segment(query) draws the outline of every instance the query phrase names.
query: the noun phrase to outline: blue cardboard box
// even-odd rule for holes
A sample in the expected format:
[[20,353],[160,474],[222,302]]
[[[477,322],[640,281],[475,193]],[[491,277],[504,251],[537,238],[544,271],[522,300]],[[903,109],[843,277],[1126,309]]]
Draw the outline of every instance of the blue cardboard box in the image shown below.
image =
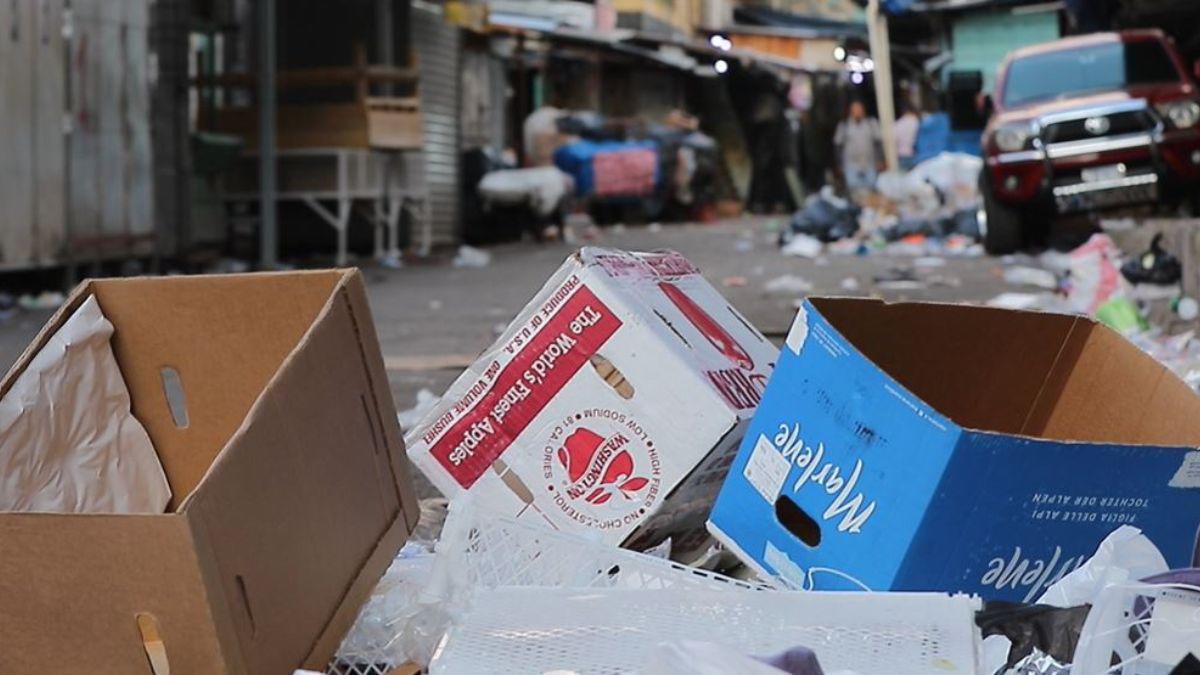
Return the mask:
[[1138,527],[1155,542],[1173,567],[1190,564],[1200,512],[1200,398],[1179,379],[1115,332],[1085,317],[940,304],[889,303],[864,299],[811,299],[800,308],[776,368],[711,513],[708,529],[758,572],[780,584],[800,588],[970,592],[992,599],[1032,601],[1049,585],[1089,558],[1106,535],[1123,524]]

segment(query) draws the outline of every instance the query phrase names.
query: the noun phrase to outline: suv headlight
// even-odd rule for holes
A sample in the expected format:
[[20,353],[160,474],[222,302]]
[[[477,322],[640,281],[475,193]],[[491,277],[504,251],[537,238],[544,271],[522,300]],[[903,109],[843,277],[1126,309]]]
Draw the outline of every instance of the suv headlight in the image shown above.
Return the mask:
[[1162,116],[1170,122],[1171,126],[1177,129],[1184,129],[1193,127],[1200,123],[1200,103],[1194,100],[1179,100],[1158,105],[1157,109]]
[[994,140],[998,148],[1004,152],[1014,152],[1026,149],[1030,141],[1037,133],[1032,123],[1003,124],[994,132]]

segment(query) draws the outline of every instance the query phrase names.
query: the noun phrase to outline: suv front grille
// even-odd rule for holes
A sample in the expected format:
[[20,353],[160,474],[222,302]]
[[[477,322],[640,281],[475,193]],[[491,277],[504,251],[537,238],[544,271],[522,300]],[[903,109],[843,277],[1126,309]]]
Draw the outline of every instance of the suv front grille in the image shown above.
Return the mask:
[[[1152,130],[1156,124],[1154,119],[1147,110],[1134,110],[1101,115],[1087,116],[1076,119],[1061,121],[1046,125],[1043,131],[1045,142],[1050,144],[1092,139],[1118,135],[1140,133]],[[1087,119],[1104,118],[1108,123],[1108,130],[1100,134],[1094,133],[1087,128]]]

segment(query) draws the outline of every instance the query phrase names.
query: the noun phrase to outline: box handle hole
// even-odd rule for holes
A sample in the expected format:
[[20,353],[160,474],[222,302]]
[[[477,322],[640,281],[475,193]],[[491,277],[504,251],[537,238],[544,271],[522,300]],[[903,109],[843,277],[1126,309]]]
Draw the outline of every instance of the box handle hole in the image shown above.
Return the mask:
[[165,397],[174,423],[177,428],[183,429],[189,427],[189,418],[186,398],[179,372],[171,367],[163,367],[160,372]]
[[621,371],[606,358],[598,354],[594,354],[590,357],[589,361],[599,376],[623,398],[627,400],[632,399],[635,392],[632,384],[627,381]]
[[820,545],[822,536],[819,524],[789,497],[781,494],[775,501],[775,513],[776,517],[786,530],[811,548],[815,548]]
[[238,591],[247,617],[249,621],[252,638],[256,633],[256,625],[248,595],[244,579],[242,575],[236,575],[235,579]]

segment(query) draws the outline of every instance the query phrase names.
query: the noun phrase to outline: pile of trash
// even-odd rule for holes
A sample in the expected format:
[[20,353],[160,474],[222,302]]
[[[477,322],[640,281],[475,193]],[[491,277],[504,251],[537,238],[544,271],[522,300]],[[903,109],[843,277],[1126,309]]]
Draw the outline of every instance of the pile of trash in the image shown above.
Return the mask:
[[989,305],[1010,309],[1051,311],[1093,317],[1121,334],[1176,374],[1193,389],[1200,391],[1200,349],[1196,321],[1200,314],[1200,302],[1181,285],[1184,275],[1182,263],[1178,256],[1165,250],[1161,233],[1154,235],[1146,249],[1140,253],[1121,250],[1108,233],[1095,233],[1083,244],[1068,253],[1046,252],[1028,263],[1013,260],[1002,270],[1004,281],[1023,289],[1001,293],[990,300]]
[[[0,387],[0,535],[8,583],[0,584],[0,673],[44,671],[46,634],[70,634],[53,655],[71,671],[289,673],[300,666],[337,675],[565,673],[879,675],[1193,672],[1200,649],[1200,397],[1103,323],[1068,315],[856,298],[810,298],[798,307],[782,347],[767,339],[680,254],[585,247],[574,253],[441,397],[422,391],[410,411],[394,412],[362,275],[355,270],[87,281],[74,290]],[[1103,239],[1094,241],[1067,263],[1099,271],[1065,299],[1103,312],[1116,258]],[[1013,281],[1044,285],[1045,276],[1024,270]]]
[[[945,672],[1007,674],[1169,672],[1189,656],[1174,644],[1181,637],[1200,654],[1197,524],[1200,494],[1182,487],[1200,482],[1190,431],[1177,428],[1183,409],[1200,411],[1200,398],[1186,389],[1154,388],[1153,369],[1104,325],[1077,326],[1072,316],[994,311],[962,306],[827,299],[804,301],[779,352],[680,255],[586,248],[568,260],[517,318],[441,398],[423,390],[404,419],[409,458],[447,499],[435,502],[368,602],[329,673],[379,675],[403,664],[432,673],[783,673],[860,675]],[[1059,275],[1032,265],[1012,265],[1009,282],[1060,294]],[[1076,280],[1073,302],[1091,304],[1109,281],[1106,273]],[[1096,243],[1075,255],[1078,276],[1110,253]],[[1053,431],[1018,426],[1031,417],[1060,420]],[[1095,381],[1093,369],[1121,369],[1124,381]],[[877,451],[920,446],[921,456]],[[1140,670],[1106,669],[1120,661]],[[803,280],[780,280],[786,292]],[[1122,433],[1097,431],[1102,421]]]
[[790,227],[781,232],[780,244],[785,254],[794,255],[789,248],[797,237],[805,239],[804,250],[811,250],[813,241],[827,245],[835,252],[865,255],[875,251],[912,255],[981,255],[979,217],[980,199],[976,182],[983,162],[976,156],[954,153],[944,153],[919,164],[907,173],[895,172],[882,174],[877,181],[875,191],[863,196],[858,204],[837,195],[830,185],[809,197],[802,208],[793,216]]

